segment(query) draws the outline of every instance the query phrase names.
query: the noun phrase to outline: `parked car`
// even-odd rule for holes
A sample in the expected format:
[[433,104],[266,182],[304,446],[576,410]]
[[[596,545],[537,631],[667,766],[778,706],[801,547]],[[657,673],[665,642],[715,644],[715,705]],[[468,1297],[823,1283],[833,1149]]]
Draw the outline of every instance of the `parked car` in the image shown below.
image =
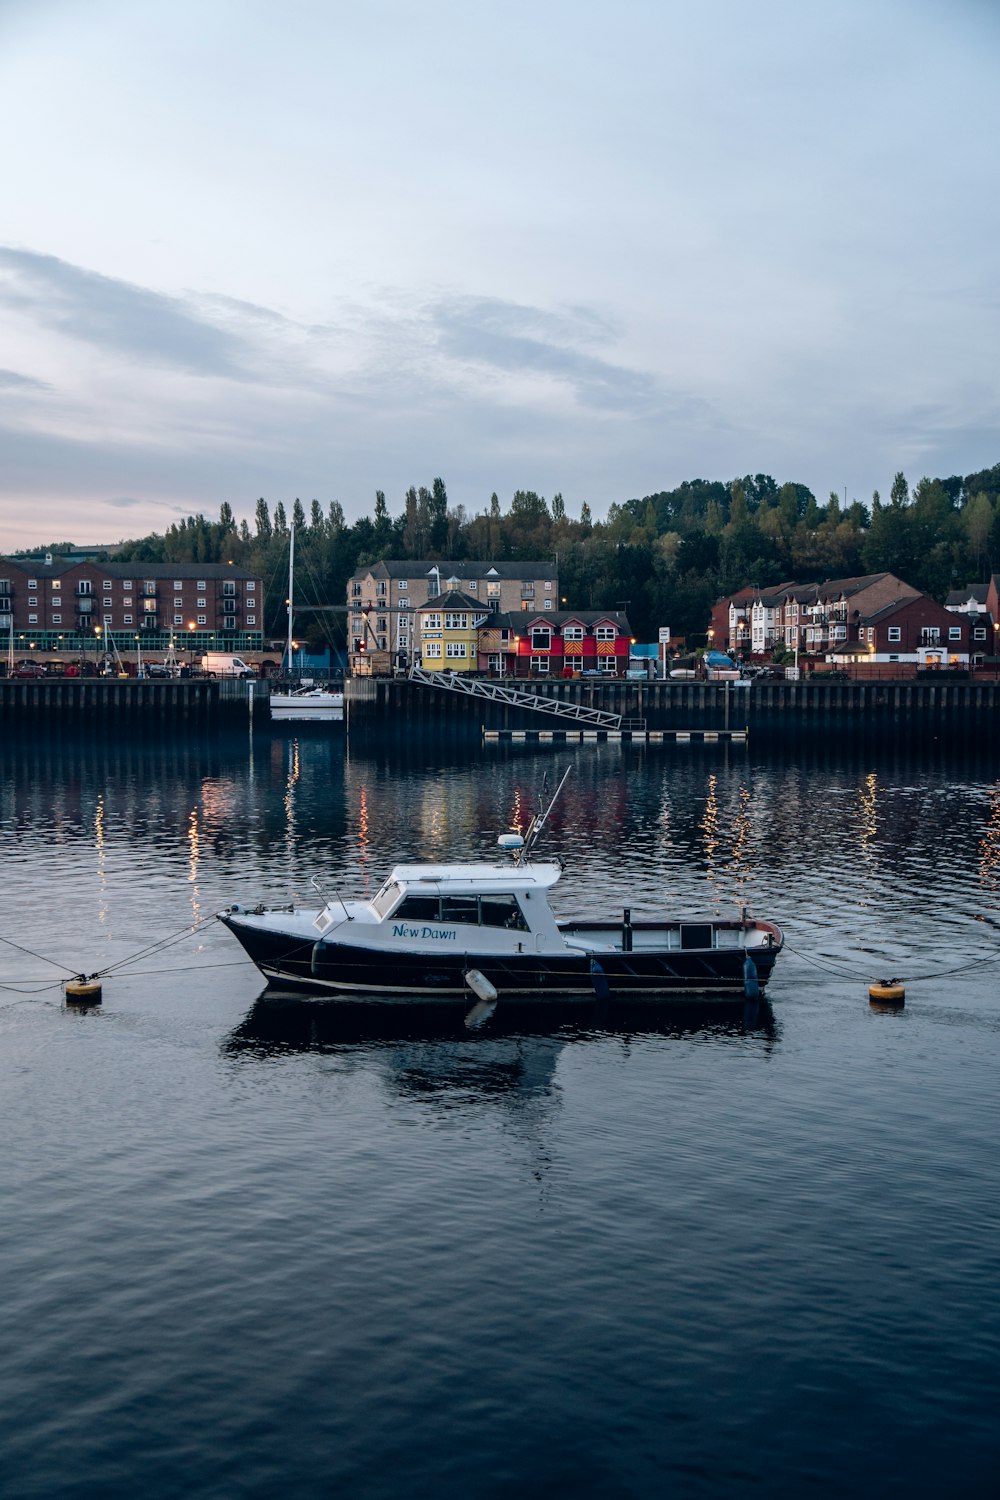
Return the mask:
[[16,664],[11,675],[15,678],[31,679],[38,678],[45,675],[45,668],[43,664],[33,661],[23,661]]

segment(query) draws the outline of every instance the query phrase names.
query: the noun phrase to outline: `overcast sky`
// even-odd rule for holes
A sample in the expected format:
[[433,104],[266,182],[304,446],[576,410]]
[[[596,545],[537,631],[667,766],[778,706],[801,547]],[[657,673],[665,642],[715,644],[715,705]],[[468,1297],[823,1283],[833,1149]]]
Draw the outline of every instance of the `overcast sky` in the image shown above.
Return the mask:
[[405,0],[0,0],[0,131],[4,140],[0,221],[0,551],[53,540],[110,541],[166,529],[175,518],[229,504],[250,520],[256,499],[340,501],[349,520],[370,511],[378,488],[398,514],[406,487],[444,477],[450,498],[473,514],[522,487],[564,496],[571,517],[697,477],[724,479],[759,471],[867,500],[902,468],[910,478],[968,472],[1000,461],[1000,3],[978,0]]

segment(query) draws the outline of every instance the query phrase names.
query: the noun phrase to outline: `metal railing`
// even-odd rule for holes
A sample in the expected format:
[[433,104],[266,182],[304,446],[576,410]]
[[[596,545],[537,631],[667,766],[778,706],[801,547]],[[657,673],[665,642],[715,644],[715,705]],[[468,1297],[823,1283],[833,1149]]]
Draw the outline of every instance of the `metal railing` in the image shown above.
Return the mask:
[[[431,672],[419,667],[410,667],[409,680],[421,685],[484,699],[517,708],[532,710],[564,720],[616,731],[622,728],[622,715],[529,692],[493,681],[470,677],[463,674],[447,674],[443,672]],[[644,728],[644,720],[629,720],[629,729]]]

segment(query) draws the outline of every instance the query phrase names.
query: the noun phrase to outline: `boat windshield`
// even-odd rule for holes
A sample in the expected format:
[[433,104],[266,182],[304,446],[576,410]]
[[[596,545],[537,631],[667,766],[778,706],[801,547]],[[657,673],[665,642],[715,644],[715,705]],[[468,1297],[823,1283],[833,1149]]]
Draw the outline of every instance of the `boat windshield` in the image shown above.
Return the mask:
[[385,883],[372,900],[371,906],[380,919],[385,917],[395,904],[401,892],[401,888],[397,882],[390,880]]

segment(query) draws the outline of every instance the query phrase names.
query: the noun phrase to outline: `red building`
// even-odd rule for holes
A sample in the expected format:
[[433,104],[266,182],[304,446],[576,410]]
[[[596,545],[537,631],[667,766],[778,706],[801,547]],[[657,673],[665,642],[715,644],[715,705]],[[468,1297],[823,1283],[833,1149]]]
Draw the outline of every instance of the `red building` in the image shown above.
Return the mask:
[[607,677],[623,677],[627,674],[632,640],[630,625],[623,611],[553,611],[538,614],[523,613],[492,616],[481,624],[479,632],[479,671],[518,677],[560,677],[591,673]]

